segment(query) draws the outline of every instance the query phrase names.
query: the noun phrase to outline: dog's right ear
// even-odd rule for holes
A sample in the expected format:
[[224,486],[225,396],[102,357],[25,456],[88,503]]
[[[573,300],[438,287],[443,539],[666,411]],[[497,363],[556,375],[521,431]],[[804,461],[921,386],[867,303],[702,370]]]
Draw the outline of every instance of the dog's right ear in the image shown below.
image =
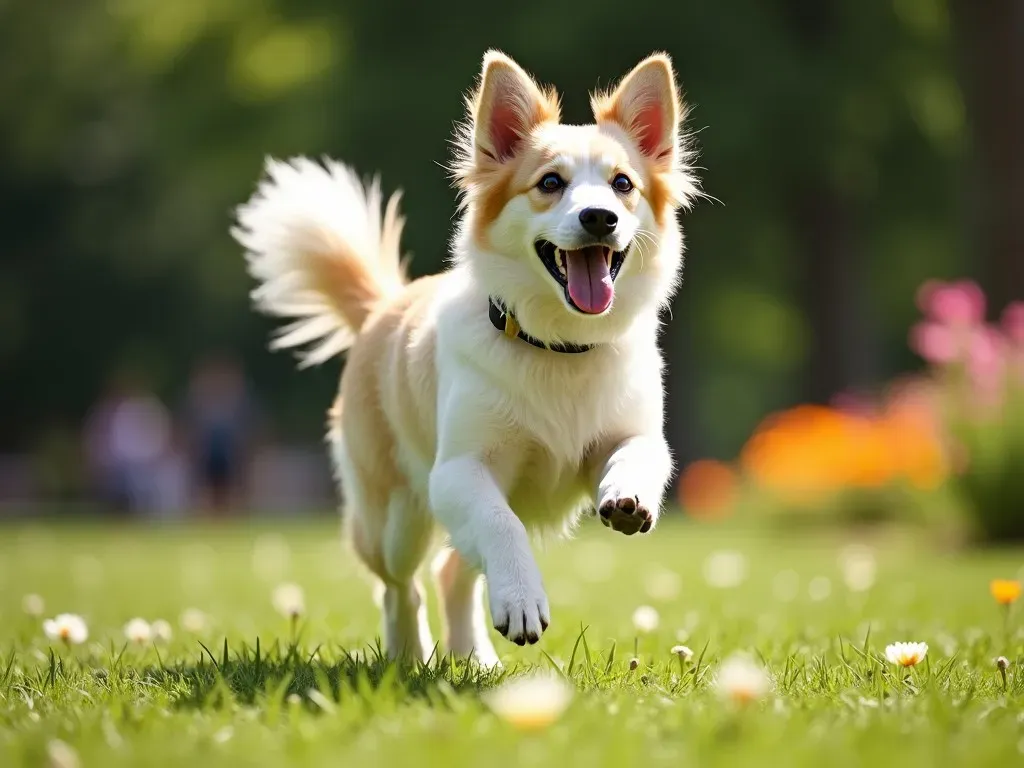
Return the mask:
[[537,125],[543,122],[559,120],[559,102],[554,90],[542,90],[532,78],[511,58],[497,51],[492,50],[485,53],[479,87],[469,102],[474,149],[477,161],[502,163],[514,156],[522,140]]

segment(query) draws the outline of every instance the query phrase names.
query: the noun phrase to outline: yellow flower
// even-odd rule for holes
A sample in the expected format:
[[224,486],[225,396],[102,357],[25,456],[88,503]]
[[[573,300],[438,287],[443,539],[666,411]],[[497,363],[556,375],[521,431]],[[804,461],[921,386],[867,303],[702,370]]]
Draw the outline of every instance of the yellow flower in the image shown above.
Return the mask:
[[1013,603],[1020,597],[1022,590],[1021,582],[1017,580],[996,579],[990,582],[990,591],[995,600],[1002,605],[1007,606]]
[[886,647],[885,652],[886,659],[891,663],[905,667],[911,667],[916,665],[924,659],[928,650],[928,646],[926,643],[904,642],[897,642]]
[[571,701],[573,690],[563,679],[552,674],[537,673],[533,675],[509,681],[482,696],[483,701],[496,715],[517,728],[524,730],[537,730],[548,726],[560,717]]

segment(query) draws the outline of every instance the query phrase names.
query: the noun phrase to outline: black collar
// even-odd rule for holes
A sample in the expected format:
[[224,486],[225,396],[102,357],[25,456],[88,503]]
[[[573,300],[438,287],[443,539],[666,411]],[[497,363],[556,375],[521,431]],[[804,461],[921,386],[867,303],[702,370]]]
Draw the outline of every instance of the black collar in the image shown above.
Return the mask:
[[562,344],[547,344],[531,336],[523,331],[514,317],[499,301],[489,298],[489,318],[493,326],[507,336],[511,337],[515,336],[537,348],[563,353],[581,353],[592,349],[594,345]]

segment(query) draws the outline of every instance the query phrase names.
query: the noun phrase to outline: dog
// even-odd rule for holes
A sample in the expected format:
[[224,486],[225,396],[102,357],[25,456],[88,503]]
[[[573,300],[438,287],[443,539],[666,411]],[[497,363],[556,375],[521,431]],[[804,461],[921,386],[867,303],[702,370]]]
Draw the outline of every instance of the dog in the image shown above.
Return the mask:
[[655,530],[674,463],[663,432],[663,360],[657,343],[662,315],[680,284],[684,246],[678,214],[699,195],[675,72],[669,55],[656,52],[638,64],[610,90],[591,93],[592,124],[562,124],[559,96],[499,50],[485,53],[479,78],[465,98],[466,119],[456,122],[454,159],[447,168],[459,193],[458,216],[444,271],[409,281],[400,245],[399,190],[384,202],[378,177],[363,183],[351,167],[332,159],[268,160],[252,197],[237,208],[231,234],[244,250],[254,311],[289,320],[270,342],[271,349],[298,349],[300,369],[346,353],[338,396],[328,412],[327,440],[341,497],[346,538],[377,583],[387,656],[427,660],[434,650],[419,574],[439,531],[448,535],[431,568],[442,603],[447,650],[487,666],[500,665],[483,610],[485,581],[491,623],[502,636],[519,645],[538,642],[550,622],[549,602],[531,546],[534,534],[571,531],[583,514],[596,514],[606,527],[630,536]]

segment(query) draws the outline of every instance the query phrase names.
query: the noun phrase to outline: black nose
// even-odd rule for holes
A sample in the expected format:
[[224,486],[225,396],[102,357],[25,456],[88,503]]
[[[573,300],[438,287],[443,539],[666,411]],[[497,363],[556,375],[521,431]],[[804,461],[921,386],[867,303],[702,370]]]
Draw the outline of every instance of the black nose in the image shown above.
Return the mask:
[[596,237],[604,237],[613,232],[617,224],[617,215],[613,212],[606,209],[598,208],[586,208],[579,213],[580,221],[584,229],[590,234]]

